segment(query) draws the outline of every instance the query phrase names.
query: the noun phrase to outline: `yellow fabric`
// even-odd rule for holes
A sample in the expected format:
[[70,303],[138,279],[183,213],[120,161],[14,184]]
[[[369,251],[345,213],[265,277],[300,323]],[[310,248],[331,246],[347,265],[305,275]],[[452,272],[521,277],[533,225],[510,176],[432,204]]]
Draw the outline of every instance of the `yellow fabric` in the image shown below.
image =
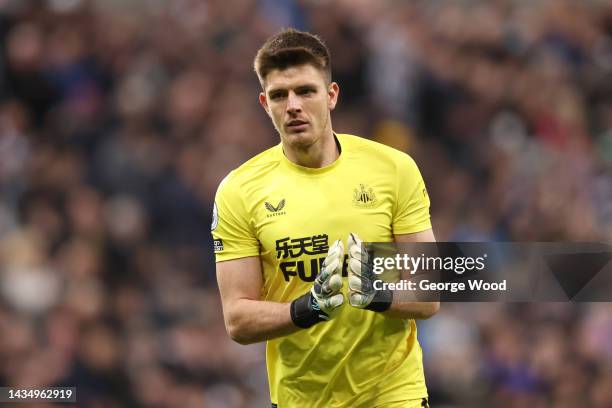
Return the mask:
[[417,399],[413,400],[399,402],[395,402],[385,403],[380,405],[376,405],[375,408],[429,408],[429,405],[427,401],[423,399]]
[[[328,167],[315,169],[298,166],[287,159],[278,145],[258,155],[230,173],[221,184],[217,193],[213,235],[217,262],[257,255],[261,258],[264,282],[261,299],[269,301],[289,302],[309,291],[329,247],[334,240],[341,239],[346,246],[348,232],[355,232],[366,242],[392,242],[394,234],[416,233],[431,228],[429,213],[429,199],[421,176],[415,163],[408,155],[378,143],[350,135],[338,134],[337,138],[341,147],[341,156]],[[267,361],[271,400],[281,408],[294,407],[373,407],[379,404],[417,399],[427,396],[422,365],[422,354],[417,338],[415,321],[388,318],[378,313],[356,309],[346,303],[334,319],[284,337],[267,341]],[[343,292],[348,286],[345,278]],[[343,277],[347,276],[345,263]]]

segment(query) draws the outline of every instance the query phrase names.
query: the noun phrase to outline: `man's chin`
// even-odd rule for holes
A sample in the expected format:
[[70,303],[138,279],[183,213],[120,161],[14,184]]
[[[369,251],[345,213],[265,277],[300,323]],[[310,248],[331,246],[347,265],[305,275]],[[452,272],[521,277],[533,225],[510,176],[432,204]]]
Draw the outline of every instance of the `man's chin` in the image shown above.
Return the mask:
[[296,147],[300,147],[307,146],[311,145],[314,141],[311,133],[307,131],[301,131],[299,132],[289,132],[285,133],[283,138],[285,142],[292,146]]

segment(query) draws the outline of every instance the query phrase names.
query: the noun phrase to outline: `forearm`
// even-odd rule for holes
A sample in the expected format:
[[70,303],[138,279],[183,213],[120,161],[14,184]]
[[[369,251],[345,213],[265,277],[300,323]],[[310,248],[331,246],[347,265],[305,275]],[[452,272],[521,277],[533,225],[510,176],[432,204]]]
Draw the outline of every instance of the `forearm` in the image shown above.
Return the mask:
[[394,293],[393,301],[387,311],[383,312],[384,315],[389,317],[401,319],[427,319],[433,316],[439,310],[440,304],[439,302],[413,302],[401,300],[401,294],[396,291]]
[[[311,290],[298,297],[289,303],[284,303],[259,300],[262,284],[259,258],[250,257],[217,264],[217,275],[222,301],[224,318],[227,332],[233,340],[241,344],[248,344],[281,337],[330,319],[333,312],[343,304],[344,298],[340,291],[342,284],[341,272],[344,249],[341,240],[336,240],[329,249],[320,272],[317,276]],[[242,270],[250,273],[237,273]]]
[[292,321],[290,311],[290,303],[284,303],[265,301],[246,299],[238,299],[233,302],[226,312],[226,326],[228,333],[233,340],[241,344],[247,344],[259,342],[284,336],[300,330]]
[[[432,302],[420,301],[416,301],[418,298],[418,293],[413,293],[409,291],[396,291],[393,292],[393,300],[391,306],[384,314],[390,317],[402,319],[428,319],[437,313],[441,303],[437,301]],[[432,229],[413,234],[395,235],[395,241],[399,243],[432,243],[436,242],[435,236]],[[426,251],[428,256],[438,256],[437,247],[434,245],[419,248],[423,251]],[[404,270],[397,272],[402,279],[411,280],[413,275]]]

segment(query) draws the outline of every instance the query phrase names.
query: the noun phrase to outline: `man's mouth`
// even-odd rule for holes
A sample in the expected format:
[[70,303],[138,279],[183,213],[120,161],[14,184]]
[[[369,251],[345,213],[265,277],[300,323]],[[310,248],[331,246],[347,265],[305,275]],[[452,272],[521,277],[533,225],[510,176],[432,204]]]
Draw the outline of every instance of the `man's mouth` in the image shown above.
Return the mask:
[[287,123],[287,128],[294,131],[300,131],[305,130],[308,124],[308,122],[302,120],[296,119],[288,122]]

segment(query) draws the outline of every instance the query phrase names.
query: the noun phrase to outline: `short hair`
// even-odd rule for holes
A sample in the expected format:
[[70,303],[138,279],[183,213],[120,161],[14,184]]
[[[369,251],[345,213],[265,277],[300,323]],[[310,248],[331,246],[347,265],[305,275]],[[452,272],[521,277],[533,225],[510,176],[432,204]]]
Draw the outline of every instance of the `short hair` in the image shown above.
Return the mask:
[[331,59],[329,50],[321,38],[313,34],[289,28],[281,30],[280,32],[268,38],[261,48],[257,52],[254,62],[254,68],[260,82],[263,87],[266,76],[274,69],[282,70],[299,65],[310,64],[324,72],[327,81],[331,82]]

